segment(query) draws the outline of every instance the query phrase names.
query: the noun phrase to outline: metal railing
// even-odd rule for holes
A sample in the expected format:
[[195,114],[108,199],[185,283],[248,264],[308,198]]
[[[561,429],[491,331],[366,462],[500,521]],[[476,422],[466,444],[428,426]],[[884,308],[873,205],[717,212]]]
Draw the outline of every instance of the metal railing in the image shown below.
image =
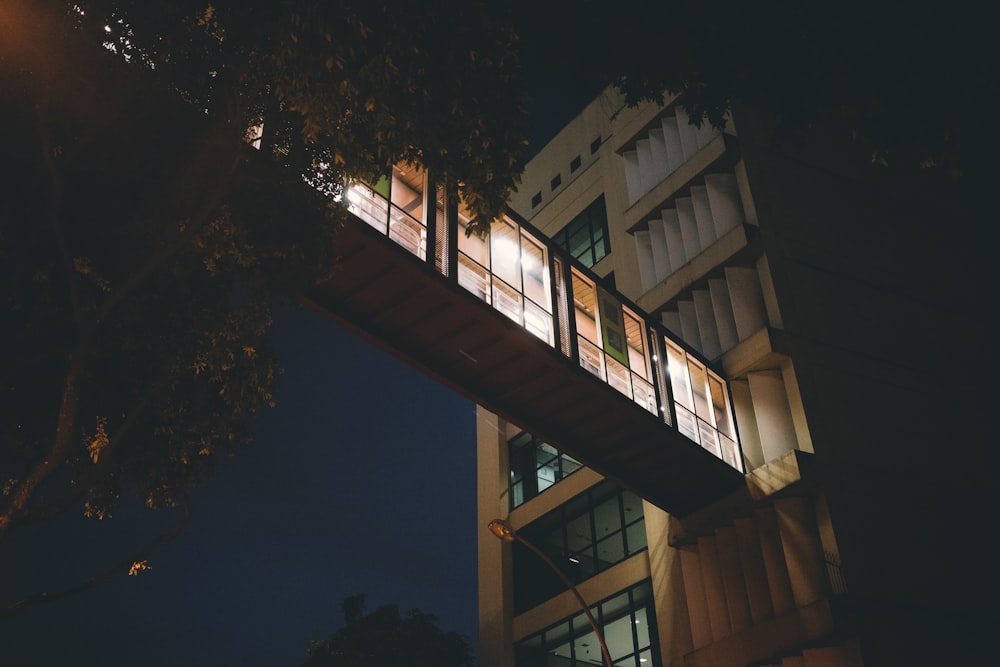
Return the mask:
[[469,219],[455,196],[446,196],[447,188],[413,167],[393,169],[393,174],[374,186],[355,182],[346,188],[346,204],[351,213],[448,278],[629,399],[740,472],[746,472],[736,430],[729,384],[696,352],[614,290],[602,286],[599,278],[512,212],[495,221],[487,235],[468,234]]

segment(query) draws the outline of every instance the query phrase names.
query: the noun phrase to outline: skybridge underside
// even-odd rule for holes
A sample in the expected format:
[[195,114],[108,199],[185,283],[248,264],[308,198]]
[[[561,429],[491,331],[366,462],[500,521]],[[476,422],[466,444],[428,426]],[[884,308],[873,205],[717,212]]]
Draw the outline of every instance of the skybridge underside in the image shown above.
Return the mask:
[[363,223],[351,220],[338,234],[340,265],[334,276],[307,297],[312,307],[446,384],[452,389],[527,430],[670,513],[682,517],[723,496],[743,483],[743,475],[653,416],[569,359]]

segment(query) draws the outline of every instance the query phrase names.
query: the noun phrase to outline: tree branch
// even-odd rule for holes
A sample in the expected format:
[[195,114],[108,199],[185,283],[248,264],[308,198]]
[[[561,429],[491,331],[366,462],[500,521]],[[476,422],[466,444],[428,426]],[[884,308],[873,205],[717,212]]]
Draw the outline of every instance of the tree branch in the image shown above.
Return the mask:
[[192,520],[193,512],[190,498],[185,497],[182,507],[182,516],[168,530],[156,535],[128,556],[114,563],[105,569],[77,584],[57,591],[38,593],[23,599],[9,606],[0,614],[0,618],[10,618],[32,607],[61,600],[94,587],[107,581],[116,575],[129,572],[135,563],[146,561],[157,548],[177,538]]
[[72,451],[73,435],[77,420],[80,392],[85,368],[99,328],[119,304],[136,291],[169,259],[177,254],[201,231],[224,200],[242,158],[241,146],[236,146],[231,162],[209,196],[193,215],[185,229],[173,242],[167,244],[156,252],[99,306],[95,319],[80,330],[77,341],[70,355],[52,446],[48,453],[14,489],[0,516],[0,541],[4,537],[11,524],[25,514],[31,497],[40,484],[62,465]]

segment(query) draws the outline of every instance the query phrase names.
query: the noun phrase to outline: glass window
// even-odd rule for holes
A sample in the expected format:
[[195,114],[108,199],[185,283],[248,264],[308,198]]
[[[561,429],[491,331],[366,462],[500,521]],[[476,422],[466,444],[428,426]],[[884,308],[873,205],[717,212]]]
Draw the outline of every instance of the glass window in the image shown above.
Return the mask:
[[553,242],[560,246],[589,268],[605,257],[610,252],[607,217],[604,195],[602,194],[583,211],[552,237]]
[[582,164],[581,156],[577,155],[571,160],[570,165],[570,172],[573,173],[578,169],[579,169]]
[[[591,614],[600,629],[610,656],[616,667],[657,667],[661,664],[658,649],[655,615],[651,585],[648,579],[591,607]],[[516,667],[587,667],[604,664],[601,647],[589,619],[581,612],[519,642],[515,646]]]
[[348,209],[367,223],[377,229],[410,252],[424,260],[426,256],[426,221],[424,215],[424,195],[426,184],[426,175],[423,169],[413,165],[402,164],[393,166],[390,174],[379,178],[373,185],[357,182],[350,184],[347,190]]
[[[642,502],[638,497],[608,482],[603,482],[518,531],[523,538],[541,550],[574,582],[578,583],[606,569],[647,548]],[[520,613],[566,590],[564,582],[543,559],[516,541],[513,545],[514,613]],[[527,476],[522,474],[520,482]]]
[[583,467],[578,461],[526,432],[522,432],[508,442],[510,466],[510,487],[511,509],[517,507],[568,476]]
[[487,235],[466,234],[470,225],[468,211],[460,204],[459,212],[457,283],[550,345],[554,345],[551,284],[548,248],[507,216],[494,221]]

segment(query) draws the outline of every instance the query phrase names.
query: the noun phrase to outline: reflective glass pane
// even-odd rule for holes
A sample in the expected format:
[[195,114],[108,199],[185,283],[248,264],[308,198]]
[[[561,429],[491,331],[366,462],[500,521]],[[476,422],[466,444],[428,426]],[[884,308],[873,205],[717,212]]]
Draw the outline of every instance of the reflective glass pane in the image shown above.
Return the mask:
[[633,621],[631,615],[626,615],[604,625],[604,633],[605,641],[612,659],[617,664],[631,664],[631,661],[619,663],[618,661],[627,656],[632,655],[635,651],[633,632]]
[[647,548],[647,538],[644,520],[627,527],[626,531],[627,551],[628,556],[634,554]]
[[597,347],[581,337],[578,337],[579,353],[581,366],[603,380],[604,378],[604,355]]
[[578,335],[587,339],[596,345],[601,346],[601,340],[596,322],[596,291],[594,282],[586,278],[574,270],[572,274],[572,290],[576,316],[576,323]]
[[393,207],[390,213],[389,238],[413,254],[424,260],[426,253],[426,229],[416,220],[397,209]]
[[691,387],[694,400],[695,412],[698,417],[711,423],[712,415],[708,398],[708,388],[707,375],[705,366],[688,356],[688,365],[691,381]]
[[459,285],[476,295],[480,299],[490,304],[491,299],[491,294],[489,276],[486,269],[463,254],[461,252],[458,257],[458,267],[457,278]]
[[600,563],[599,569],[603,569],[621,561],[625,559],[626,555],[622,532],[615,532],[597,543],[597,557]]
[[697,420],[691,412],[679,405],[675,405],[677,417],[677,428],[683,435],[696,442],[700,442],[698,432]]
[[502,281],[494,278],[493,283],[493,306],[502,313],[520,325],[523,325],[522,298],[521,294],[513,288]]
[[632,398],[631,389],[630,377],[631,375],[629,369],[611,357],[606,357],[608,383],[617,390],[626,396]]
[[424,172],[420,168],[404,164],[394,166],[392,175],[391,202],[397,208],[419,222],[424,223]]
[[667,368],[670,379],[673,398],[675,402],[689,410],[694,410],[694,403],[691,393],[690,380],[686,357],[686,353],[680,348],[674,345],[664,338],[667,354]]
[[547,261],[547,250],[536,240],[521,230],[521,258],[523,277],[523,291],[525,296],[549,312],[552,310],[551,301],[549,268]]
[[701,439],[702,447],[709,451],[719,458],[722,458],[722,453],[719,444],[718,433],[711,425],[699,419],[698,423]]
[[472,260],[484,267],[489,267],[490,263],[489,254],[489,247],[487,241],[475,234],[467,235],[469,221],[468,217],[464,216],[460,210],[459,217],[458,242],[458,249]]
[[505,218],[492,223],[490,234],[491,268],[494,275],[499,277],[519,292],[521,291],[520,248],[517,226],[509,220]]
[[370,188],[362,183],[352,183],[347,190],[348,210],[373,227],[385,234],[387,229],[388,211],[388,203]]
[[640,378],[633,374],[632,378],[633,392],[633,400],[642,407],[653,414],[658,413],[655,395],[653,385]]
[[623,308],[625,330],[628,349],[630,369],[646,380],[651,380],[649,360],[646,348],[646,325],[637,315],[627,308]]
[[550,345],[554,344],[553,335],[552,315],[541,308],[531,301],[525,300],[524,305],[524,327],[533,334]]
[[715,374],[710,372],[708,377],[715,420],[715,425],[720,432],[728,436],[733,435],[729,409],[729,403],[725,385]]

